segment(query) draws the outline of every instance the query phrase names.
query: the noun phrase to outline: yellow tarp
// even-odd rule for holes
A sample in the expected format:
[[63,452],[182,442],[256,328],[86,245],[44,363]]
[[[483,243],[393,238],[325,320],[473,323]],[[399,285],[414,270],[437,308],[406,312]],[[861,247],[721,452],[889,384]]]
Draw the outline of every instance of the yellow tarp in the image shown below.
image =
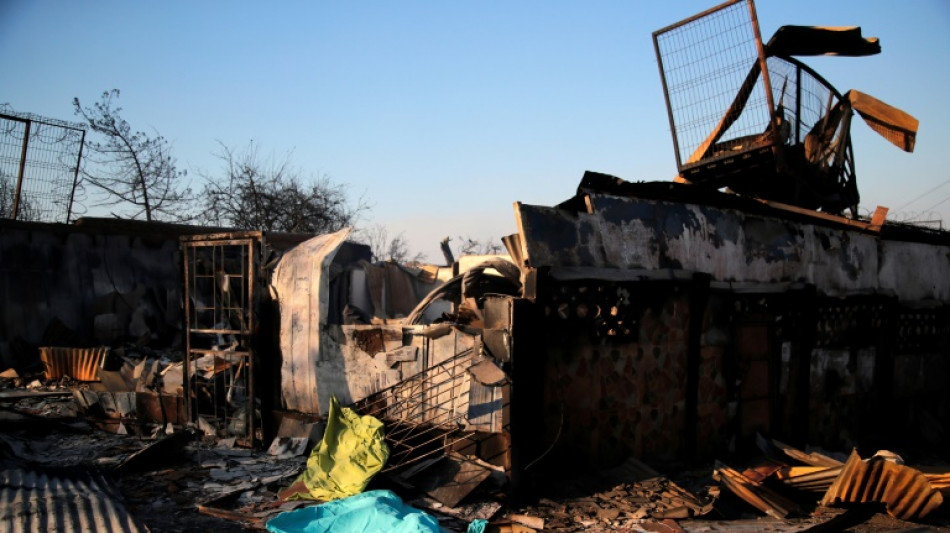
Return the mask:
[[389,449],[384,440],[383,422],[369,415],[361,416],[351,409],[340,406],[336,398],[331,397],[326,430],[322,440],[313,450],[307,462],[307,468],[298,478],[295,485],[302,482],[307,491],[298,491],[288,499],[309,499],[329,501],[351,496],[361,493],[374,475],[382,469],[389,456]]

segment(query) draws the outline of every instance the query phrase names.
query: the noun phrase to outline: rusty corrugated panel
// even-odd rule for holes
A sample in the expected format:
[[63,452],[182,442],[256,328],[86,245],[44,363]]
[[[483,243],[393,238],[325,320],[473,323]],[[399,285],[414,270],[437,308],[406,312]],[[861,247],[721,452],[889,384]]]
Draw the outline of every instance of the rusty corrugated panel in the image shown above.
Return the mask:
[[106,532],[145,533],[149,530],[130,514],[101,475],[89,472],[75,472],[40,471],[22,467],[6,467],[0,471],[0,531],[17,533],[46,531],[69,532]]
[[775,518],[784,518],[799,511],[797,504],[774,491],[762,484],[750,479],[741,473],[717,461],[713,476],[713,478],[721,482],[729,491],[764,513]]
[[880,502],[885,504],[889,514],[899,519],[908,520],[917,520],[923,518],[942,504],[943,498],[940,492],[936,491],[924,475],[918,470],[875,457],[865,462],[860,457],[855,450],[851,455],[839,475],[823,497],[821,504],[826,506],[838,503]]
[[384,293],[385,289],[385,284],[386,272],[383,267],[371,264],[365,261],[359,262],[365,273],[367,289],[373,306],[374,316],[381,318],[388,318]]
[[40,347],[40,356],[46,367],[46,379],[59,379],[66,375],[78,381],[99,381],[99,371],[102,361],[109,349],[108,347],[83,348],[55,347]]

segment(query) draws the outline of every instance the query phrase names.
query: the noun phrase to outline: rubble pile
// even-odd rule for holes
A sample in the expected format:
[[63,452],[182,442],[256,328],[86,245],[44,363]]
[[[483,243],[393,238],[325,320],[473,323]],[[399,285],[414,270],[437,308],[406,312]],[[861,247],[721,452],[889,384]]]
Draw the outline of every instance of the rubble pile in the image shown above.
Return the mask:
[[[884,450],[864,460],[856,451],[849,455],[802,450],[759,435],[760,455],[737,460],[749,466],[736,469],[720,461],[700,474],[692,470],[685,485],[631,457],[616,467],[572,480],[552,479],[538,500],[527,506],[509,500],[505,470],[466,453],[437,448],[424,458],[379,473],[363,492],[386,488],[401,496],[412,511],[434,517],[443,531],[470,531],[473,526],[488,531],[706,531],[736,527],[790,532],[842,522],[872,524],[880,512],[889,514],[894,524],[950,524],[942,506],[950,468],[938,465],[916,468],[905,465],[899,455]],[[8,374],[0,380],[0,398],[8,426],[0,441],[6,461],[41,469],[91,469],[112,480],[132,517],[155,531],[187,531],[210,528],[221,531],[263,530],[274,517],[322,503],[318,500],[287,501],[295,483],[308,468],[307,452],[320,439],[314,430],[327,425],[287,423],[265,452],[239,446],[239,437],[193,424],[152,419],[122,394],[155,394],[167,384],[160,380],[179,364],[169,359],[111,355],[105,359],[118,370],[104,370],[133,390],[124,392],[102,391],[102,382],[76,382],[65,374],[54,381]],[[212,380],[226,373],[228,365],[195,366],[197,378]],[[336,449],[335,437],[326,433],[321,449]],[[855,504],[880,503],[874,511],[855,511]],[[871,531],[887,529],[881,525],[868,525]],[[100,411],[87,402],[96,397]],[[365,418],[351,414],[353,424]],[[136,430],[115,431],[117,426]]]

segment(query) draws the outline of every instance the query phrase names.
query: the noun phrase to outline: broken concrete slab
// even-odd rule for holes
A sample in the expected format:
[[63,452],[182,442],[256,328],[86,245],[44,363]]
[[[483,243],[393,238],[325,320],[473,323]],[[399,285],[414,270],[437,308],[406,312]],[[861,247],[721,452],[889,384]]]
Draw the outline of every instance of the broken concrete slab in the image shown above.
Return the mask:
[[419,348],[415,346],[403,346],[399,348],[385,352],[386,361],[389,366],[392,367],[401,362],[413,362],[417,360]]
[[195,439],[195,432],[184,430],[162,438],[129,456],[117,466],[116,471],[123,473],[129,473],[148,469],[155,470],[158,465],[172,461],[178,457],[185,445]]
[[468,370],[469,372],[478,383],[488,386],[501,386],[508,382],[508,376],[492,359],[485,359],[472,365]]

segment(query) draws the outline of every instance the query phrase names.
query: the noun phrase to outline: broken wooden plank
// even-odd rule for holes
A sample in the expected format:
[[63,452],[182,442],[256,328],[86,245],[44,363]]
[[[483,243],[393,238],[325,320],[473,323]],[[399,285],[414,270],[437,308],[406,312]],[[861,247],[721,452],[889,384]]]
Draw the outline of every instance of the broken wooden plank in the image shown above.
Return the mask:
[[776,478],[791,487],[802,490],[806,490],[816,492],[825,492],[841,472],[842,467],[802,466],[797,467],[785,467],[776,472]]
[[64,391],[8,391],[0,392],[0,403],[11,402],[16,402],[25,399],[51,398],[72,396],[73,392],[69,390]]
[[488,386],[499,386],[507,383],[508,379],[507,375],[495,362],[490,359],[485,359],[472,365],[468,370],[474,379],[480,384]]
[[777,440],[765,438],[761,435],[756,435],[756,441],[758,446],[766,455],[775,459],[781,459],[781,457],[774,457],[777,451],[785,455],[784,457],[793,459],[807,465],[823,467],[835,467],[845,464],[838,460],[823,454],[816,452],[807,453],[794,447]]
[[871,221],[867,222],[804,208],[780,202],[763,199],[756,199],[760,202],[773,208],[828,221],[872,232],[879,232],[884,223],[888,209],[887,207],[878,206]]
[[507,517],[511,522],[520,524],[536,530],[540,530],[544,529],[544,519],[540,517],[531,516],[523,514],[511,514]]

